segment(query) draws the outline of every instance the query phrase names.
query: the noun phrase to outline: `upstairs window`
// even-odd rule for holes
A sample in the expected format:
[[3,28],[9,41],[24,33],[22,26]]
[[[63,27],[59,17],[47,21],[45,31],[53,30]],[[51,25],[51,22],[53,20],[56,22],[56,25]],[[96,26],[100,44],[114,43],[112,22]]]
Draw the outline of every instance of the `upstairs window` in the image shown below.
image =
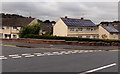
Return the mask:
[[94,28],[94,31],[98,30],[96,29],[98,28]]
[[2,26],[0,26],[0,31],[2,28]]
[[78,28],[78,32],[82,32],[82,28]]
[[85,29],[88,31],[90,31],[90,28]]
[[74,28],[70,28],[70,32],[74,32]]
[[6,26],[6,29],[9,29],[9,26]]
[[14,28],[12,29],[17,30],[17,27],[15,26],[12,27]]

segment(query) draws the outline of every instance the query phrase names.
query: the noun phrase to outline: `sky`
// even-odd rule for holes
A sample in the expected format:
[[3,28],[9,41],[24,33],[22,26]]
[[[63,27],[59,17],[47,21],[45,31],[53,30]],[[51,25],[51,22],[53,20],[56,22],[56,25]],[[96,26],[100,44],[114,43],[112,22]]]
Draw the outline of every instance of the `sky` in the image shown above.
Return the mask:
[[118,20],[118,2],[76,2],[78,1],[74,2],[75,1],[69,2],[70,1],[66,2],[49,2],[45,1],[47,2],[2,2],[2,11],[0,11],[1,12],[13,14],[19,14],[25,16],[31,16],[35,18],[37,18],[41,20],[46,20],[57,21],[60,17],[64,17],[67,16],[69,18],[79,18],[83,17],[84,19],[88,19],[92,20],[95,24],[98,24],[103,21],[113,21]]

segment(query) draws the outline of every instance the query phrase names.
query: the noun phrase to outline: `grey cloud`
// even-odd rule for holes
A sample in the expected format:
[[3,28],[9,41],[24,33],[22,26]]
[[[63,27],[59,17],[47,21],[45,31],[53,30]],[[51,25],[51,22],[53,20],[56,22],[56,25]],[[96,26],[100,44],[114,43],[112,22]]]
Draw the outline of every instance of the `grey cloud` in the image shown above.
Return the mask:
[[117,18],[118,10],[117,12],[118,7],[117,2],[4,2],[6,3],[2,3],[2,11],[6,13],[15,13],[20,14],[26,16],[32,15],[32,17],[38,18],[44,20],[48,19],[53,20],[57,21],[56,20],[60,17],[64,17],[63,16],[67,15],[68,17],[79,18],[82,16],[86,18],[86,19],[90,19],[94,21],[92,22],[98,23],[105,20],[111,21],[112,20],[117,20]]

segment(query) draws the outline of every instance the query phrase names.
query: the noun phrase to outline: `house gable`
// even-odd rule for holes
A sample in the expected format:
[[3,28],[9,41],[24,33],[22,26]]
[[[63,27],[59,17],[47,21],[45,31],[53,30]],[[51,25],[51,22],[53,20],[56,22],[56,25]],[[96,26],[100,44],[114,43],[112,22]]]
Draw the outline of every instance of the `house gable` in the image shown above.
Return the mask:
[[53,27],[53,35],[56,36],[67,36],[67,32],[68,28],[66,24],[60,19],[62,18],[60,18]]
[[105,28],[106,27],[100,26],[99,27],[99,38],[102,39],[116,39],[117,40],[118,39],[118,35],[117,32],[112,32]]

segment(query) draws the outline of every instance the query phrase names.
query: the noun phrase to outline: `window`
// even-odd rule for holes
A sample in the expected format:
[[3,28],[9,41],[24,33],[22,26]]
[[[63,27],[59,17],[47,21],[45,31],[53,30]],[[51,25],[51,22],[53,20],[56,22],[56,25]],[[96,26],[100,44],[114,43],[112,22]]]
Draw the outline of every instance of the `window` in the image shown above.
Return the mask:
[[99,36],[96,37],[99,38]]
[[13,35],[13,38],[16,39],[17,37],[17,35]]
[[96,38],[96,36],[93,36],[93,38]]
[[12,27],[14,28],[12,29],[17,30],[17,27],[15,26]]
[[80,38],[82,38],[82,36],[77,36]]
[[90,36],[86,36],[86,38],[90,38]]
[[99,38],[99,36],[91,36],[94,38]]
[[2,34],[0,32],[0,38],[2,38]]
[[85,29],[88,31],[90,31],[90,28]]
[[112,35],[118,35],[114,33],[113,33]]
[[94,28],[94,31],[98,30],[96,29],[98,28]]
[[9,34],[5,34],[5,38],[9,39],[10,37],[11,39],[11,35]]
[[0,31],[2,28],[2,26],[0,26]]
[[78,28],[78,32],[82,32],[82,28]]
[[6,26],[6,29],[9,29],[9,26]]
[[74,32],[74,28],[70,28],[70,32]]

